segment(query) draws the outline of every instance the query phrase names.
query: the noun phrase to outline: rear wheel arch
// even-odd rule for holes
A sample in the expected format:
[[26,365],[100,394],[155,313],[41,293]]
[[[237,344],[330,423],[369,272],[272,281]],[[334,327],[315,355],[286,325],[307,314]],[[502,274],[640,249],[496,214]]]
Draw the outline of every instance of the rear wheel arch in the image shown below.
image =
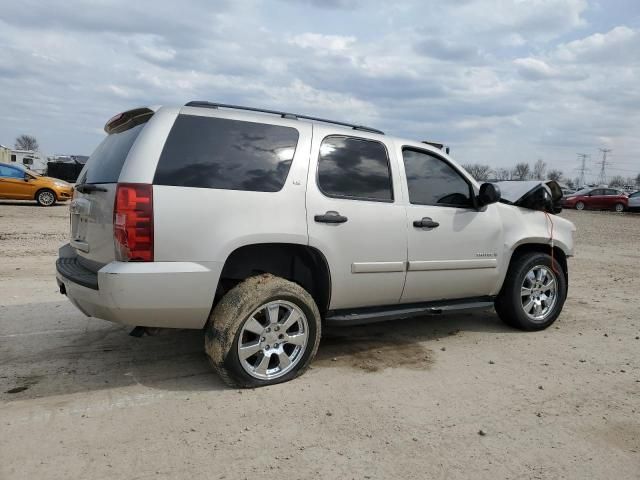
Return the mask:
[[261,243],[241,246],[229,254],[222,269],[215,296],[214,305],[229,291],[239,283],[248,278],[257,275],[267,273],[292,281],[308,291],[316,303],[322,315],[327,311],[331,295],[331,278],[328,263],[324,255],[318,249],[302,244],[280,243]]

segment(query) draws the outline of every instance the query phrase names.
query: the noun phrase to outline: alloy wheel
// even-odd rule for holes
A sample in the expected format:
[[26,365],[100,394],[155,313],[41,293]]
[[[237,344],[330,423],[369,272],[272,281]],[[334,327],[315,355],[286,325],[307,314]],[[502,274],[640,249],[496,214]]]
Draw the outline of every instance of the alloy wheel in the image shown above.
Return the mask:
[[542,265],[535,265],[524,277],[521,288],[521,302],[524,313],[533,321],[537,323],[543,323],[553,310],[557,299],[557,281],[555,273],[549,267]]
[[299,363],[305,353],[309,336],[309,328],[307,318],[300,308],[291,302],[280,300],[264,304],[254,311],[243,324],[238,339],[237,346],[238,356],[243,369],[252,377],[263,380],[274,380],[287,374]]
[[41,204],[45,206],[51,206],[55,201],[55,197],[53,193],[48,191],[43,191],[38,195],[38,199]]

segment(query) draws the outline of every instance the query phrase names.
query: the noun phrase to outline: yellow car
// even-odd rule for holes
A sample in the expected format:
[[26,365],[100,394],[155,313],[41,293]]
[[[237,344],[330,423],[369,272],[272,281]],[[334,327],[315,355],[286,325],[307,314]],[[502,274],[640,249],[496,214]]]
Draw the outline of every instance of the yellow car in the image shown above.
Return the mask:
[[73,188],[71,184],[61,180],[49,177],[42,176],[32,171],[12,165],[0,163],[0,199],[27,200],[36,200],[40,206],[52,206],[58,201],[64,201],[70,199],[73,193]]

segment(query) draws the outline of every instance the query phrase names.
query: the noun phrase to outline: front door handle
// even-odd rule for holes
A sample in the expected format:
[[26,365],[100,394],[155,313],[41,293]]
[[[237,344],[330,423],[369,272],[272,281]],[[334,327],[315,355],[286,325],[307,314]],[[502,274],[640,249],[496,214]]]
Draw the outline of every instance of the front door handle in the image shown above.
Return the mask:
[[337,224],[344,223],[349,219],[346,217],[341,215],[335,211],[328,211],[322,215],[315,215],[314,218],[315,222],[324,223]]
[[413,222],[413,226],[417,228],[436,228],[440,225],[439,223],[434,221],[429,217],[424,217],[420,220],[416,220]]

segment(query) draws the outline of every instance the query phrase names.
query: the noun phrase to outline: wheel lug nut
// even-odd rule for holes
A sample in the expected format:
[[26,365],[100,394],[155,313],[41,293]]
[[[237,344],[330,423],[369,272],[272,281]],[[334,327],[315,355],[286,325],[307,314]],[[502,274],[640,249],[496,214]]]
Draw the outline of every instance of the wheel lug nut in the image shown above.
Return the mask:
[[279,331],[280,327],[279,326],[275,326],[274,330],[277,331]]
[[268,343],[265,347],[266,350],[270,349],[270,345],[269,347]]
[[272,330],[268,327],[267,326],[266,331],[267,333],[271,331]]

